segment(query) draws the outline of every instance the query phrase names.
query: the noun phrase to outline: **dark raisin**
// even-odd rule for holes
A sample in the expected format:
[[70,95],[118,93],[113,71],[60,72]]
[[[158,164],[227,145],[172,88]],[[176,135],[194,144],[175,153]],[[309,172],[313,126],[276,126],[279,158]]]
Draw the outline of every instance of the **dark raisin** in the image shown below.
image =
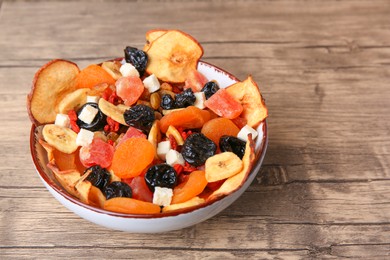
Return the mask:
[[104,188],[109,184],[111,177],[110,173],[104,168],[98,165],[97,165],[90,167],[84,172],[89,175],[87,176],[86,180],[90,181],[92,185],[98,188],[103,192]]
[[178,94],[176,94],[175,99],[175,107],[178,108],[184,108],[193,105],[195,102],[196,98],[191,88],[189,88]]
[[126,123],[130,126],[132,126],[141,130],[147,133],[150,129],[155,119],[155,117],[154,110],[148,106],[139,104],[141,105],[136,105],[132,107],[125,111],[124,115],[124,119]]
[[161,99],[161,101],[160,106],[164,109],[168,109],[166,110],[173,109],[175,108],[175,102],[174,98],[170,95],[168,94],[164,94]]
[[131,198],[132,196],[132,192],[131,187],[127,184],[123,182],[117,181],[115,181],[106,186],[103,193],[104,193],[107,200],[112,198],[119,197],[126,197]]
[[215,143],[211,140],[201,133],[196,133],[187,137],[181,149],[181,153],[186,162],[193,166],[199,166],[204,164],[207,159],[215,154],[217,147]]
[[140,75],[142,77],[145,71],[148,60],[148,57],[146,53],[145,52],[134,47],[127,46],[124,50],[125,55],[125,59],[127,63],[130,63],[136,68]]
[[90,102],[85,104],[77,111],[77,116],[79,116],[84,108],[88,105],[89,105],[97,109],[99,111],[98,112],[93,120],[90,124],[86,123],[78,118],[76,122],[79,127],[91,131],[98,131],[103,129],[106,124],[106,115],[102,113],[102,112],[99,108],[97,103],[94,103]]
[[206,99],[208,99],[219,90],[219,88],[218,84],[214,81],[210,81],[205,84],[201,91],[205,93]]
[[224,135],[220,138],[219,142],[219,146],[222,152],[232,152],[237,155],[241,160],[245,154],[246,142],[233,136]]
[[153,192],[156,186],[160,187],[173,188],[176,186],[178,177],[176,172],[172,166],[162,163],[164,164],[158,164],[150,167],[147,171],[145,175],[145,181],[149,188],[152,192]]

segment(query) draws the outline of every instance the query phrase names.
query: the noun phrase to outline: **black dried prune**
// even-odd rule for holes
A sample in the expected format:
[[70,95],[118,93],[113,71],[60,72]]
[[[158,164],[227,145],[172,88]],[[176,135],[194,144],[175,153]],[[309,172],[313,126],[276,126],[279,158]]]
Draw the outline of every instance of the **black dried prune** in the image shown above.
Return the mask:
[[79,118],[79,116],[84,108],[89,105],[98,110],[98,112],[91,123],[90,124],[83,121],[78,118],[77,121],[76,122],[79,127],[93,132],[96,131],[102,130],[106,124],[106,115],[102,113],[102,112],[99,108],[97,103],[89,102],[85,104],[77,111],[77,115]]
[[175,107],[178,108],[184,108],[193,105],[195,102],[196,98],[191,88],[185,89],[182,93],[176,94],[175,99]]
[[136,68],[140,75],[142,77],[146,69],[146,67],[148,60],[148,58],[147,53],[134,47],[127,46],[124,50],[125,55],[125,59],[127,63],[130,63]]
[[128,109],[124,112],[124,119],[126,123],[130,126],[132,126],[141,130],[147,133],[150,129],[155,119],[155,117],[154,110],[148,106],[140,104],[141,105],[136,105]]
[[161,101],[160,106],[164,109],[168,110],[170,109],[174,109],[175,107],[175,100],[172,96],[168,94],[164,94],[161,98]]
[[245,154],[246,142],[234,136],[222,135],[219,141],[219,146],[222,152],[232,152],[237,155],[241,160]]
[[87,176],[86,180],[90,181],[92,185],[98,188],[103,192],[104,188],[109,184],[111,178],[111,174],[104,168],[98,165],[97,165],[90,167],[84,172],[89,175]]
[[208,99],[219,90],[219,88],[218,84],[214,81],[210,81],[205,84],[201,91],[205,93],[206,99]]
[[173,167],[167,164],[161,163],[163,164],[159,164],[151,166],[147,171],[144,178],[147,185],[152,192],[153,192],[156,186],[160,187],[173,188],[176,186],[177,182],[177,174]]
[[119,181],[115,181],[106,186],[103,193],[104,193],[107,200],[112,198],[119,197],[126,197],[131,198],[132,196],[132,192],[131,187],[127,184],[123,182]]
[[181,153],[185,161],[192,165],[197,167],[204,164],[207,159],[215,154],[217,147],[215,143],[211,140],[201,133],[196,133],[187,137],[181,149]]

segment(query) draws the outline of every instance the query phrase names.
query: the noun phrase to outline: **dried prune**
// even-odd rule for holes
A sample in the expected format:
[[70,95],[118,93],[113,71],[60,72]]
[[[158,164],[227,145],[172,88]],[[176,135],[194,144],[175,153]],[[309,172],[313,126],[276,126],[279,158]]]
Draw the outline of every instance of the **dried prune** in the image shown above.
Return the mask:
[[107,200],[112,198],[119,197],[126,197],[131,198],[132,196],[132,192],[131,187],[127,184],[123,182],[119,181],[114,181],[105,187],[104,192],[103,192]]
[[245,154],[246,142],[233,136],[224,135],[220,138],[219,142],[219,146],[222,152],[232,152],[237,155],[241,160]]
[[205,93],[206,99],[208,99],[219,90],[219,88],[218,84],[214,81],[208,81],[204,86],[201,91]]
[[142,77],[146,69],[146,66],[148,61],[148,57],[146,53],[145,52],[134,47],[127,46],[124,50],[125,55],[125,59],[127,63],[130,63],[136,68],[140,75]]
[[154,110],[148,106],[140,104],[127,109],[124,113],[124,119],[126,123],[130,126],[132,126],[139,129],[146,133],[149,131],[155,119],[155,117]]
[[157,164],[153,166],[150,167],[147,171],[145,175],[145,181],[150,190],[153,192],[156,186],[160,187],[173,188],[176,186],[178,177],[176,172],[173,167],[167,164],[161,163],[163,164]]
[[104,168],[98,165],[96,165],[88,168],[85,172],[85,173],[89,175],[87,176],[86,180],[90,181],[92,185],[98,188],[103,192],[104,188],[109,184],[111,177],[110,173]]
[[185,89],[182,93],[176,94],[175,99],[175,107],[178,108],[184,108],[193,105],[195,102],[196,98],[191,88]]
[[185,161],[191,165],[196,167],[204,164],[207,159],[215,154],[217,147],[215,143],[211,140],[201,133],[195,133],[189,136],[188,136],[183,145],[181,151],[181,153]]
[[164,109],[168,109],[166,110],[173,109],[175,108],[175,100],[172,96],[168,94],[164,94],[161,99],[161,101],[160,106]]
[[97,109],[99,111],[98,112],[91,123],[89,124],[79,119],[78,118],[76,122],[79,127],[93,132],[96,131],[102,130],[106,124],[106,115],[102,113],[102,112],[99,108],[97,103],[89,102],[85,104],[77,111],[77,116],[79,116],[84,108],[85,107],[88,105],[89,105]]

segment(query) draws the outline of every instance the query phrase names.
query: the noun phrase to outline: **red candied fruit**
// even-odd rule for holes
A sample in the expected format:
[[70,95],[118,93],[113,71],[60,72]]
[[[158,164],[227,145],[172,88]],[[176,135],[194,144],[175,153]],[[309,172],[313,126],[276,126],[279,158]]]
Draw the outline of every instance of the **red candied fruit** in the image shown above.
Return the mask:
[[103,168],[106,168],[110,166],[113,158],[114,153],[114,149],[113,146],[99,138],[94,138],[92,142],[89,146],[83,147],[80,150],[79,156],[81,162],[85,167],[89,167],[95,165],[99,165]]

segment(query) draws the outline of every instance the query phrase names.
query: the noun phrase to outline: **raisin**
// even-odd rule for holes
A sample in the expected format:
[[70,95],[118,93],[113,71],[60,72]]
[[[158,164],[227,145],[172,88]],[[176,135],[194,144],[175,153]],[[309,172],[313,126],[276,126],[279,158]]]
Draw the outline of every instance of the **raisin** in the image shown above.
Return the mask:
[[154,110],[148,106],[140,104],[135,106],[134,106],[126,110],[124,114],[124,119],[126,123],[130,126],[132,126],[141,130],[146,133],[149,131],[155,119],[155,117]]
[[163,163],[161,164],[157,164],[153,166],[150,167],[147,171],[145,175],[145,181],[147,185],[152,192],[154,192],[155,187],[160,187],[173,188],[176,186],[178,178],[175,169],[171,166],[167,164]]
[[166,110],[173,109],[175,108],[175,102],[174,98],[170,95],[168,94],[164,94],[161,99],[161,101],[160,106],[164,109],[168,109]]
[[130,63],[136,68],[140,75],[142,77],[146,69],[146,66],[148,61],[148,57],[146,53],[145,52],[134,47],[127,46],[124,50],[125,55],[125,59],[127,63]]
[[99,108],[97,103],[90,102],[85,104],[77,111],[77,115],[79,116],[83,109],[88,105],[89,105],[99,110],[98,111],[98,112],[91,123],[89,124],[79,119],[78,118],[76,122],[79,127],[94,132],[94,131],[98,131],[103,129],[106,123],[106,115],[102,113],[102,112]]
[[206,99],[208,99],[219,90],[219,88],[218,84],[214,81],[210,81],[205,84],[201,91],[205,93]]
[[104,193],[107,200],[112,198],[119,197],[126,197],[131,198],[132,196],[132,192],[131,187],[127,184],[123,182],[117,181],[115,181],[106,186],[103,193]]
[[175,107],[178,108],[184,108],[193,105],[195,102],[196,98],[191,88],[185,89],[182,93],[176,94],[175,99]]
[[191,165],[196,167],[204,164],[207,159],[215,154],[217,147],[215,143],[201,133],[196,133],[187,137],[181,149],[181,153],[185,161]]
[[98,188],[103,192],[105,187],[109,184],[111,177],[110,173],[104,168],[103,169],[100,165],[96,165],[88,168],[85,172],[86,173],[90,172],[89,173],[86,179],[86,180],[90,181],[92,185]]
[[240,159],[242,159],[245,153],[246,143],[245,141],[241,140],[236,137],[232,136],[224,135],[220,138],[219,142],[219,146],[222,152],[232,152],[237,155]]

